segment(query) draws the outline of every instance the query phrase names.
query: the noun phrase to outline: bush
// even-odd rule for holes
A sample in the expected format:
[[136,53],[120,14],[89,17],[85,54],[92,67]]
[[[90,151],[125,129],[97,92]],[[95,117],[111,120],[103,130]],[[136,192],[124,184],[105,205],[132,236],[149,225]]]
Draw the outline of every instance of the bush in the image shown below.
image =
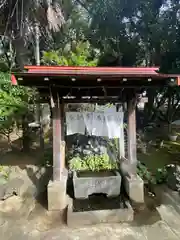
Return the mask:
[[137,170],[137,174],[147,183],[156,184],[156,180],[155,176],[152,175],[152,174],[145,165],[139,162],[138,161]]
[[83,158],[78,157],[80,156],[73,157],[70,161],[70,162],[69,166],[71,170],[80,170],[78,171],[86,170],[95,171],[106,170],[117,169],[117,164],[116,162],[112,162],[107,154],[100,155],[96,154],[92,155],[86,156]]
[[10,173],[10,169],[11,168],[0,165],[0,185],[6,183],[9,177]]
[[52,148],[48,148],[50,149],[45,149],[42,161],[42,165],[46,167],[53,166],[53,152]]
[[156,174],[156,180],[157,184],[161,184],[167,182],[168,173],[166,167],[161,168],[157,169]]
[[154,184],[161,184],[166,182],[167,180],[167,174],[168,176],[167,172],[166,167],[160,168],[158,168],[156,172],[154,173],[156,174],[151,174],[153,173],[149,170],[148,169],[145,165],[140,162],[138,162],[137,171],[138,175],[147,183]]

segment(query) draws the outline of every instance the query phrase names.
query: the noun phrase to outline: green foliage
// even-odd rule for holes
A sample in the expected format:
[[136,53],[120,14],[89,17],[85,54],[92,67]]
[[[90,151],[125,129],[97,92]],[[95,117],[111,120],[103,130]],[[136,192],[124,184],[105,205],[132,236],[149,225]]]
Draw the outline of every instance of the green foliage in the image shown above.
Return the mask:
[[0,165],[0,185],[1,185],[5,184],[8,180],[10,173],[11,172],[10,167],[8,167]]
[[147,167],[139,162],[137,168],[137,173],[144,181],[149,183],[156,184],[156,179],[152,174],[147,168]]
[[165,183],[167,181],[168,173],[166,167],[162,167],[164,168],[158,168],[156,172],[156,182],[160,184],[163,183]]
[[49,166],[53,166],[53,152],[52,148],[48,149],[45,149],[44,152],[42,159],[42,166],[49,167]]
[[60,51],[51,51],[47,52],[44,52],[43,55],[42,59],[42,63],[46,65],[53,65],[64,66],[68,66],[68,60],[64,57]]
[[[179,88],[178,86],[170,87],[165,86],[160,93],[162,94],[157,94],[155,101],[153,112],[154,112],[154,117],[155,117],[161,122],[167,123],[169,126],[171,125],[173,121],[177,120],[179,118],[178,113],[180,109],[180,104],[179,106],[180,98],[180,93]],[[166,108],[163,106],[167,106]],[[171,131],[171,129],[168,130]],[[155,120],[157,119],[152,119]]]
[[76,44],[74,45],[76,46],[72,46],[70,50],[66,52],[63,50],[45,52],[43,53],[42,62],[43,64],[48,65],[68,66],[96,66],[97,64],[97,59],[93,57],[92,50],[89,43],[87,42],[80,42]]
[[2,177],[3,175],[4,179],[8,179],[9,175],[9,172],[6,167],[2,166],[1,164],[0,167],[0,173]]
[[74,157],[70,160],[70,162],[69,166],[71,170],[85,170],[86,169],[85,162],[82,160],[84,159],[82,159],[78,156]]
[[137,171],[138,175],[146,182],[152,184],[161,184],[166,182],[167,178],[167,171],[166,167],[160,168],[157,169],[155,173],[156,174],[151,174],[153,173],[149,170],[148,169],[145,165],[140,162],[138,162]]
[[179,49],[180,43],[178,47],[176,48],[178,49],[171,50],[165,53],[164,58],[163,56],[161,67],[160,65],[160,70],[158,70],[162,73],[169,74],[179,74],[180,72],[180,53]]
[[[33,32],[27,27],[34,24],[34,19],[40,23],[41,38],[40,45],[40,49],[52,53],[52,61],[46,63],[52,65],[52,64],[67,65],[67,58],[63,59],[64,54],[58,53],[58,60],[52,50],[60,49],[64,49],[66,45],[71,45],[72,41],[80,41],[87,38],[95,48],[101,49],[101,54],[106,57],[102,62],[106,65],[108,64],[129,66],[136,65],[160,65],[162,56],[167,53],[172,52],[176,53],[179,48],[177,44],[179,23],[179,18],[178,14],[179,8],[179,1],[165,0],[137,0],[129,1],[109,0],[89,1],[85,0],[77,1],[68,0],[64,1],[57,0],[51,1],[53,6],[50,11],[55,13],[57,18],[55,19],[52,14],[47,14],[47,0],[42,0],[39,9],[32,1],[28,0],[25,8],[21,10],[15,10],[9,21],[9,6],[14,7],[8,4],[2,9],[1,24],[1,32],[5,32],[10,37],[15,36],[12,33],[16,32],[16,36],[22,36],[23,41],[19,41],[15,46],[18,58],[28,55],[30,62],[34,61],[32,40]],[[24,29],[29,29],[23,36],[21,27],[17,28],[17,26],[21,26],[20,21],[22,14],[26,20]],[[108,54],[113,58],[112,62],[106,54]],[[8,29],[6,27],[6,22],[9,22]],[[65,19],[62,17],[61,8]],[[51,26],[51,30],[48,29],[48,25]],[[20,5],[17,9],[21,9]],[[58,31],[50,31],[54,29]]]
[[14,127],[18,127],[22,124],[22,120],[23,116],[28,116],[29,112],[29,108],[28,104],[30,100],[32,100],[35,95],[35,91],[32,89],[27,88],[20,86],[12,86],[10,80],[10,74],[8,73],[0,73],[0,133],[6,135],[4,136],[9,137],[9,134],[13,131]]
[[90,155],[83,157],[85,158],[81,158],[78,156],[74,157],[70,160],[70,164],[69,166],[71,170],[77,170],[81,171],[86,170],[95,171],[106,170],[117,169],[117,164],[116,162],[112,162],[107,154],[100,155],[96,154],[94,155]]

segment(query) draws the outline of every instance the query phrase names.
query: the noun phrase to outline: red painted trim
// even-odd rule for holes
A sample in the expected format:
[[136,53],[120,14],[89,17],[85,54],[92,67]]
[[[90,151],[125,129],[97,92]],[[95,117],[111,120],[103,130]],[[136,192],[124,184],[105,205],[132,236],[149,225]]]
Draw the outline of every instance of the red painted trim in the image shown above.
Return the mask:
[[11,84],[13,85],[17,85],[17,81],[15,76],[12,74],[11,77]]
[[61,67],[55,66],[25,66],[25,67],[28,71],[28,73],[49,75],[52,74],[52,75],[57,74],[65,76],[69,76],[76,75],[74,76],[89,75],[95,75],[100,77],[103,76],[108,75],[113,76],[113,75],[126,77],[133,76],[141,77],[145,76],[149,77],[154,76],[160,76],[160,74],[156,72],[159,68],[153,68],[139,67],[135,68],[115,67],[79,67],[59,66]]
[[177,79],[177,85],[180,86],[180,76],[178,76]]
[[131,70],[129,69],[138,70],[147,70],[145,69],[152,70],[157,70],[160,68],[158,67],[97,67],[91,66],[93,67],[89,66],[85,67],[86,66],[24,66],[24,69],[55,69],[53,70],[62,69],[74,69],[72,70],[79,69],[87,69],[85,70],[92,69],[90,70],[95,69],[102,69],[100,70],[104,69],[109,70],[109,69],[113,70],[118,69],[116,70],[120,69]]
[[156,67],[150,67],[152,68],[143,67],[80,67],[62,66],[25,66],[24,68],[30,72],[35,72],[52,71],[88,71],[93,72],[95,73],[101,71],[108,73],[106,72],[127,72],[133,74],[133,73],[142,72],[144,73],[149,72],[156,74],[158,73],[156,71],[160,68]]

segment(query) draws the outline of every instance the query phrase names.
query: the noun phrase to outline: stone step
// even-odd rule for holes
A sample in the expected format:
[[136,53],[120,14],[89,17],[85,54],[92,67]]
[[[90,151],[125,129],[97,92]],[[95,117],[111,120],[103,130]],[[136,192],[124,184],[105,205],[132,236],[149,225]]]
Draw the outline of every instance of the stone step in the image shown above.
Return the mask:
[[174,208],[175,212],[179,215],[180,215],[180,197],[179,193],[170,189],[166,186],[163,186],[162,199],[162,204],[168,205]]
[[170,228],[166,222],[162,221],[159,221],[152,225],[148,225],[144,226],[141,227],[144,235],[145,235],[145,239],[150,240],[156,239],[161,240],[178,240],[179,238],[175,232]]
[[180,198],[178,193],[174,191],[173,191],[166,186],[164,185],[165,186],[160,186],[155,190],[156,196],[157,194],[160,198],[160,206],[156,208],[159,213],[161,218],[171,229],[178,237],[179,240],[180,238],[180,227],[179,229],[180,223]]
[[176,237],[177,235],[179,240],[180,238],[180,227],[179,229],[180,223],[180,219],[179,215],[172,206],[168,205],[163,205],[163,204],[157,208],[158,211],[161,217],[161,218],[170,228],[176,235]]
[[67,212],[67,225],[70,227],[75,227],[91,225],[103,223],[113,223],[128,222],[132,222],[134,217],[134,212],[129,202],[127,201],[125,202],[127,208],[119,209],[98,210],[94,210],[75,212],[73,206],[73,201],[74,200],[70,199]]

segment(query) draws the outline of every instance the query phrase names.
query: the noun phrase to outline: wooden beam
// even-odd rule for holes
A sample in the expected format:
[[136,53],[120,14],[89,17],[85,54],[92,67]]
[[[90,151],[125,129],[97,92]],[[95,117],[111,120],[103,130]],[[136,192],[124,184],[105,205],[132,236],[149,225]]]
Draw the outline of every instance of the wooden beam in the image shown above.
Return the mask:
[[[94,87],[96,88],[105,86],[106,87],[110,87],[129,88],[150,87],[155,87],[167,85],[169,84],[169,79],[152,79],[152,81],[148,81],[148,78],[133,78],[125,77],[126,81],[123,81],[123,78],[119,78],[119,77],[114,78],[113,76],[104,78],[101,78],[102,81],[98,82],[97,79],[99,76],[98,77],[93,79],[89,79],[88,76],[81,76],[75,79],[77,80],[73,82],[70,76],[64,77],[60,76],[62,77],[48,76],[45,75],[41,76],[20,76],[21,80],[17,81],[20,85],[29,86],[34,86],[38,88],[42,88],[46,87],[47,89],[51,85],[55,86],[60,89],[63,88],[70,88],[75,87],[79,88],[88,87]],[[48,78],[48,81],[43,79]]]
[[[66,103],[72,103],[70,104],[75,103],[96,103],[100,104],[111,103],[119,103],[120,101],[120,99],[118,98],[114,99],[110,98],[106,99],[87,99],[78,98],[74,99],[64,99],[63,102]],[[40,102],[44,103],[49,102],[49,99],[45,98],[42,98]]]
[[[57,92],[58,92],[60,97],[69,96],[74,96],[78,97],[85,96],[103,96],[101,97],[110,96],[118,96],[122,95],[123,89],[121,88],[106,88],[100,87],[101,88],[92,87],[94,88],[89,88],[85,87],[87,88],[81,88],[83,89],[77,88],[60,88],[62,89],[57,88]],[[46,89],[39,89],[40,95],[43,96],[48,96],[49,94],[49,90],[48,88]]]
[[132,94],[128,99],[128,124],[127,128],[128,134],[128,157],[130,174],[136,174],[137,162],[137,152],[136,135],[136,106],[137,100],[136,102],[136,97],[132,92]]

